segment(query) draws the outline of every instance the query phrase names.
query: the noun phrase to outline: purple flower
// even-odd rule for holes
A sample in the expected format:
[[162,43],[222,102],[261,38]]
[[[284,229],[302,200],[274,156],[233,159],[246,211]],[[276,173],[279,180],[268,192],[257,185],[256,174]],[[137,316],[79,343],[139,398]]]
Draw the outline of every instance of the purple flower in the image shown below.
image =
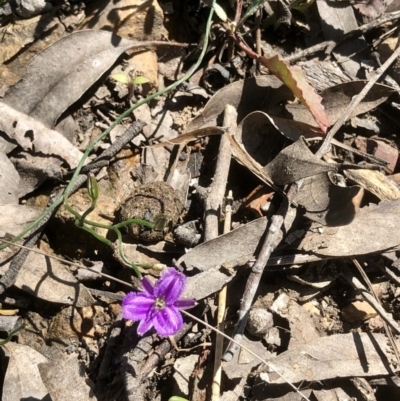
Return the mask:
[[122,302],[122,312],[125,319],[136,321],[140,321],[137,331],[139,335],[143,335],[154,326],[158,334],[165,337],[174,334],[181,329],[183,325],[183,321],[180,309],[187,309],[195,306],[195,301],[187,299],[179,299],[185,289],[186,283],[186,276],[173,268],[168,268],[155,285],[146,277],[142,279],[143,290],[140,292],[131,292],[126,295]]

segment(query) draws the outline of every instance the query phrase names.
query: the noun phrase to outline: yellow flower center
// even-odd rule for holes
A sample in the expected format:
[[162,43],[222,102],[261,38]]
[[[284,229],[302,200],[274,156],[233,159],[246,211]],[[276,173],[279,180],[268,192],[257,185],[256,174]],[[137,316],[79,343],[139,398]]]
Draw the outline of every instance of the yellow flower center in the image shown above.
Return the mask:
[[165,300],[162,298],[156,298],[154,306],[158,309],[160,309],[160,310],[164,308],[166,304],[165,305]]

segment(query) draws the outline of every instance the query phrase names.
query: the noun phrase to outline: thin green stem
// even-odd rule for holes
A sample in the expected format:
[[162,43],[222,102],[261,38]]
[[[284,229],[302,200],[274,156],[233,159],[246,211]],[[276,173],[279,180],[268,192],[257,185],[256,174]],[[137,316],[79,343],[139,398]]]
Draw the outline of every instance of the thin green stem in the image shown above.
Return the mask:
[[3,346],[11,340],[13,336],[21,330],[21,329],[25,327],[22,324],[21,326],[15,329],[10,332],[5,340],[0,341],[0,346]]

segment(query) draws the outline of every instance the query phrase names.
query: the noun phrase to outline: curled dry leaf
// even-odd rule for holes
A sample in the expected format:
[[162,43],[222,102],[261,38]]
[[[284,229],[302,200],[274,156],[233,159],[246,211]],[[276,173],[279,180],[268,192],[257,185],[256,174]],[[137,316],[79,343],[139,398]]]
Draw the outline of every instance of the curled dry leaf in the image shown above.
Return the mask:
[[359,210],[360,204],[363,198],[364,192],[363,188],[359,186],[344,187],[336,184],[331,178],[331,173],[324,172],[304,179],[302,187],[295,199],[297,203],[305,208],[305,216],[312,220],[328,226],[340,226],[348,224],[352,221]]
[[325,172],[331,171],[335,171],[339,168],[336,163],[326,163],[312,153],[309,149],[303,137],[299,139],[299,140],[282,150],[264,169],[266,173],[277,185],[285,185],[297,181],[301,179]]
[[249,114],[241,123],[238,128],[238,130],[242,128],[244,124],[251,124],[253,128],[258,130],[260,134],[267,130],[271,130],[271,125],[281,133],[285,137],[293,141],[297,141],[302,136],[306,138],[312,138],[321,137],[324,135],[321,130],[310,125],[289,119],[272,116],[261,111],[256,111]]

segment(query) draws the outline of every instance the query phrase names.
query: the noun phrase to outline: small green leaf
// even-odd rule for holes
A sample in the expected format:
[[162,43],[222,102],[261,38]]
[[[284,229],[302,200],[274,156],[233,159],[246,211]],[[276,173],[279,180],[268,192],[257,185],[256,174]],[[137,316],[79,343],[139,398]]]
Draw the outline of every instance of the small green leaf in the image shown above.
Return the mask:
[[133,82],[134,85],[143,84],[149,82],[149,79],[145,78],[147,77],[142,76],[138,76],[134,78],[132,82]]
[[130,79],[126,74],[119,73],[109,76],[113,79],[118,82],[125,84],[129,84],[131,80]]
[[157,214],[154,218],[154,228],[152,228],[156,231],[163,231],[164,229],[169,223],[171,219],[169,218],[165,215],[161,213],[159,214]]
[[95,177],[92,173],[89,173],[87,181],[87,188],[89,195],[93,202],[96,202],[98,198],[99,194],[99,190],[97,181]]
[[223,8],[218,4],[215,2],[214,1],[213,7],[215,12],[218,16],[223,22],[226,22],[228,19],[227,15]]
[[312,6],[315,0],[305,0],[293,6],[293,9],[297,10],[301,12],[305,12],[306,10]]

